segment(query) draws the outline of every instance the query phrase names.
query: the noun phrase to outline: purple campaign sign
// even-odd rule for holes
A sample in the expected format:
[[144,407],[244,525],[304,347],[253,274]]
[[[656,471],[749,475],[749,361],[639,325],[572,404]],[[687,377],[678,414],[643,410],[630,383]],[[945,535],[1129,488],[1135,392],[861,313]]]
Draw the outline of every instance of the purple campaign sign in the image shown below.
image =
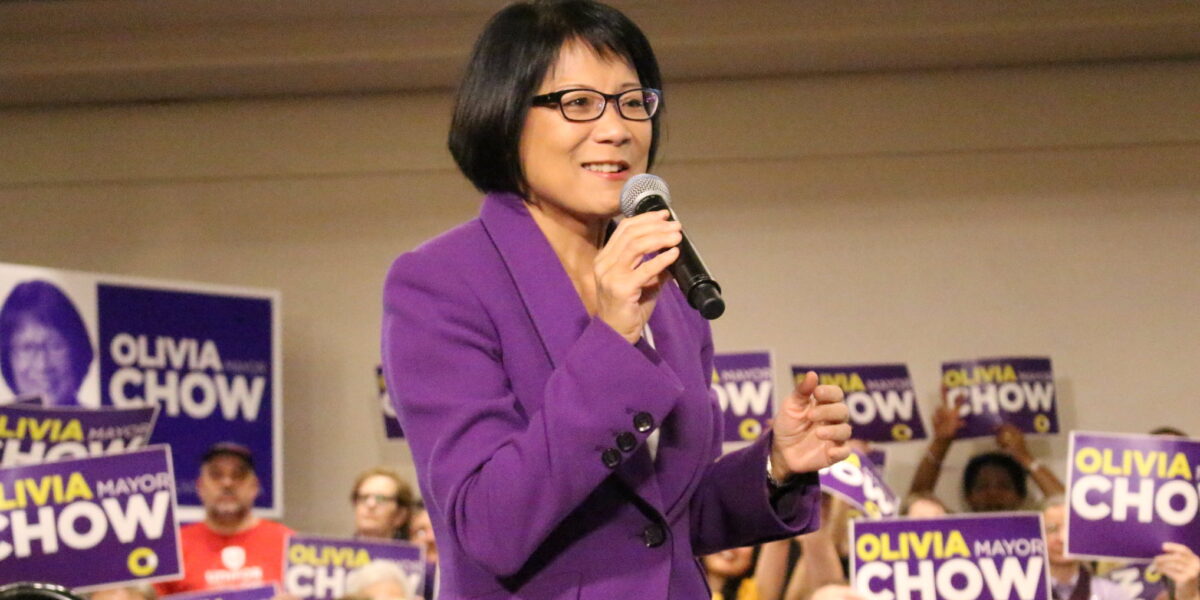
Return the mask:
[[884,481],[881,472],[866,455],[854,450],[848,458],[818,472],[821,489],[842,499],[872,519],[896,515],[899,509],[899,499]]
[[1130,600],[1155,600],[1160,593],[1168,589],[1167,584],[1169,580],[1150,563],[1144,564],[1132,564],[1115,566],[1101,572],[1104,578],[1108,579],[1118,584]]
[[36,464],[58,460],[115,454],[145,446],[153,430],[158,407],[125,409],[88,409],[40,406],[25,404],[0,405],[0,467],[7,467]]
[[170,450],[165,446],[153,446],[121,454],[0,469],[0,522],[8,524],[0,532],[0,583],[32,579],[59,584],[80,591],[138,580],[150,582],[175,579],[182,575]]
[[254,454],[256,470],[262,489],[254,504],[267,516],[278,516],[282,510],[281,483],[279,375],[277,309],[275,299],[268,294],[211,293],[102,283],[97,286],[99,332],[101,399],[103,405],[120,407],[158,405],[162,408],[151,442],[173,445],[181,514],[188,519],[202,518],[202,507],[194,488],[203,452],[214,443],[230,440],[247,446]]
[[233,589],[219,589],[167,595],[160,598],[163,600],[271,600],[278,594],[276,586],[272,584],[253,587]]
[[852,555],[850,580],[856,590],[870,598],[884,600],[1011,600],[1047,600],[1051,596],[1041,518],[1039,513],[996,513],[987,515],[942,517],[929,519],[891,519],[875,521],[852,521],[850,527]]
[[872,448],[865,453],[866,457],[873,463],[881,474],[885,468],[887,455],[885,450],[881,448]]
[[715,378],[712,387],[716,393],[723,413],[724,427],[723,441],[727,443],[742,443],[756,440],[767,426],[775,411],[772,362],[769,352],[718,354],[714,356]]
[[1068,471],[1068,508],[1065,537],[1065,552],[1070,555],[1102,559],[1148,560],[1161,553],[1162,541],[1180,542],[1200,554],[1200,528],[1196,519],[1200,497],[1197,487],[1200,471],[1200,441],[1162,436],[1071,432]]
[[974,361],[946,362],[942,364],[942,383],[948,404],[958,406],[965,425],[958,432],[958,438],[991,437],[1002,423],[1010,423],[1025,433],[1036,434],[1055,433],[1059,431],[1056,395],[1050,358],[1036,357],[979,359]]
[[289,537],[284,562],[284,589],[291,594],[313,600],[332,600],[346,595],[346,580],[357,569],[375,561],[395,563],[403,571],[408,587],[409,595],[413,597],[422,593],[425,570],[424,550],[420,546],[399,540],[371,540],[317,536],[299,534]]
[[872,365],[808,366],[792,365],[793,379],[800,382],[808,371],[816,371],[820,384],[835,385],[843,390],[850,417],[854,438],[874,442],[904,441],[922,439],[927,437],[916,399],[916,395],[906,364],[880,364]]

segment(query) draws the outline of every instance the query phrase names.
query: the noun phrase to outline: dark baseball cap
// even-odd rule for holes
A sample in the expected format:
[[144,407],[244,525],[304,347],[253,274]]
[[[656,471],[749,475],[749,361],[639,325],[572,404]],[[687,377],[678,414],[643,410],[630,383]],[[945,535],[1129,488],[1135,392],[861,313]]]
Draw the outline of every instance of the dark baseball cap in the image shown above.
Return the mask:
[[254,468],[253,456],[249,448],[239,443],[228,441],[223,441],[212,445],[206,451],[203,456],[201,465],[206,464],[216,457],[224,455],[237,457],[243,460],[250,469]]

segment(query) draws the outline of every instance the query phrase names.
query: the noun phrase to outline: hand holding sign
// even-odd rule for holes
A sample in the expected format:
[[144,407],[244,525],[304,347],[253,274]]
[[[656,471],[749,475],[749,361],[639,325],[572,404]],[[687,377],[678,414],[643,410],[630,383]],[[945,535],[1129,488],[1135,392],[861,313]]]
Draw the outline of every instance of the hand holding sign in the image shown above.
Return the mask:
[[1175,600],[1195,600],[1200,597],[1200,558],[1185,545],[1171,542],[1163,542],[1163,553],[1154,558],[1154,564],[1161,573],[1167,576],[1175,583]]
[[776,481],[782,481],[791,474],[817,471],[845,459],[851,453],[845,442],[850,438],[851,429],[848,423],[848,410],[845,404],[842,390],[835,386],[817,384],[818,379],[816,373],[810,371],[784,402],[773,422],[774,438],[771,452],[773,475]]
[[944,386],[942,391],[943,403],[938,406],[933,414],[932,421],[933,430],[935,439],[940,440],[950,441],[956,438],[959,430],[963,427],[964,422],[961,416],[957,405],[952,405],[946,402],[946,389]]

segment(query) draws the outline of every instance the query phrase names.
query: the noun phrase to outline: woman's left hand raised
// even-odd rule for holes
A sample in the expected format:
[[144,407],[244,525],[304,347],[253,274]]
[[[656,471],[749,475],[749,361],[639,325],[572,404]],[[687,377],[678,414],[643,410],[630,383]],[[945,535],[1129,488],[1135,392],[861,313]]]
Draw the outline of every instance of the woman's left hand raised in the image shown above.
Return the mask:
[[775,480],[781,482],[792,474],[816,471],[845,459],[851,451],[845,442],[851,437],[851,428],[848,422],[848,409],[844,401],[843,391],[835,385],[818,385],[817,373],[809,371],[785,402],[773,420],[772,475]]

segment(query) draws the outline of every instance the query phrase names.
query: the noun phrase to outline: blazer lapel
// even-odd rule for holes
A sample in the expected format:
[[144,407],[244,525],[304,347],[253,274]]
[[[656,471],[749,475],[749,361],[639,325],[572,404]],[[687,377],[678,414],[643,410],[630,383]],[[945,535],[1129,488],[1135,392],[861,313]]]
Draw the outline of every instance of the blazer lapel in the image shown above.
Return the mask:
[[701,349],[692,335],[680,336],[690,330],[683,311],[690,309],[673,281],[669,281],[649,322],[656,350],[687,387],[679,403],[662,424],[655,467],[665,509],[664,514],[670,514],[687,505],[680,501],[689,495],[689,491],[699,479],[710,458],[715,414],[710,401],[709,383],[711,374],[697,373],[701,367],[699,359]]
[[587,326],[590,318],[569,277],[544,235],[533,220],[521,197],[511,194],[490,194],[485,197],[480,218],[507,267],[553,366],[559,366],[569,348]]

